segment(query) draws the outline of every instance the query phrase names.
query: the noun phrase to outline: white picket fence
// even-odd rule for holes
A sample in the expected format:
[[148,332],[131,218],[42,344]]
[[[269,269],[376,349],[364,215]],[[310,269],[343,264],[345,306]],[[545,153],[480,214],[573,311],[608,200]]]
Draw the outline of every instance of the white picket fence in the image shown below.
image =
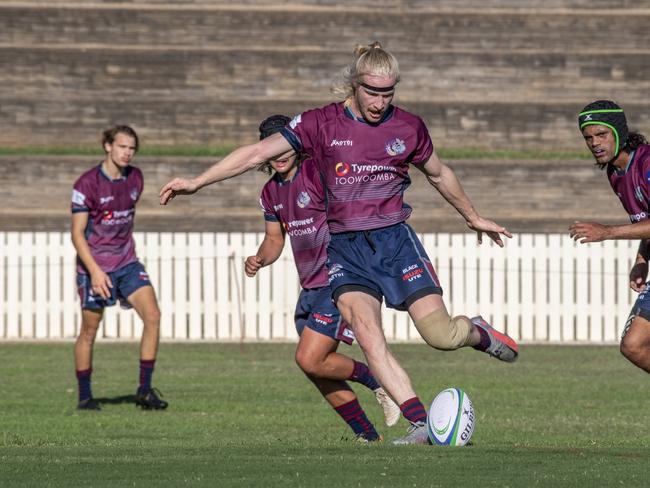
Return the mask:
[[[523,234],[508,241],[504,250],[490,243],[477,246],[475,234],[425,234],[420,237],[434,264],[444,290],[445,303],[452,314],[480,314],[520,341],[545,343],[576,342],[600,343],[617,341],[635,296],[628,287],[628,273],[636,253],[637,241],[624,241],[577,245],[567,235]],[[162,339],[229,341],[295,341],[296,337],[293,321],[293,312],[299,291],[299,285],[288,243],[281,258],[271,267],[262,269],[255,279],[247,278],[242,270],[245,257],[255,253],[264,234],[255,233],[136,233],[137,252],[148,271],[157,293],[162,313],[161,332]],[[0,232],[0,339],[70,339],[76,336],[81,321],[75,281],[75,253],[67,232]],[[101,338],[139,340],[142,325],[134,312],[112,307],[106,311]],[[421,341],[407,314],[384,309],[383,320],[387,338],[392,341]]]

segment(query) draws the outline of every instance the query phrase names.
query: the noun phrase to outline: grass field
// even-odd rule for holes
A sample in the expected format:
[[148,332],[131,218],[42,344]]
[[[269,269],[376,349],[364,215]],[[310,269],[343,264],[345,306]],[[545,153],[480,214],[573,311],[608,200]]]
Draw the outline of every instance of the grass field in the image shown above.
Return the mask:
[[[388,441],[405,433],[405,421],[390,429],[381,424],[381,413],[370,393],[354,385],[371,419],[377,424],[388,442],[365,446],[345,440],[350,432],[293,364],[293,345],[162,344],[154,381],[171,405],[166,412],[142,412],[131,403],[137,376],[137,344],[98,343],[95,354],[94,395],[105,399],[102,412],[77,412],[71,344],[0,344],[0,385],[0,486],[142,486],[361,487],[498,486],[503,487],[558,486],[649,486],[650,425],[645,414],[650,401],[648,376],[625,361],[614,347],[523,346],[520,361],[513,365],[502,364],[470,349],[446,354],[415,345],[394,345],[394,350],[407,369],[423,401],[430,402],[437,391],[451,385],[465,389],[473,400],[478,419],[472,446],[457,448],[425,446],[394,446]],[[346,349],[358,358],[358,348]]]

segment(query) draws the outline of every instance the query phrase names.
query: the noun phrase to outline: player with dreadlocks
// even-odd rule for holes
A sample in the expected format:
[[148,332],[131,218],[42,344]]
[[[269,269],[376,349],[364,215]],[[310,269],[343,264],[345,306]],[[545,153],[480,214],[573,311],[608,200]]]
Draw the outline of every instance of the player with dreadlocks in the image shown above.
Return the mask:
[[650,373],[650,295],[646,281],[650,254],[650,146],[642,134],[629,131],[625,114],[620,106],[610,100],[598,100],[584,107],[578,117],[579,128],[589,149],[594,157],[598,167],[605,170],[611,186],[629,216],[631,224],[606,225],[594,222],[575,222],[569,227],[570,235],[577,241],[584,243],[621,239],[641,239],[635,262],[630,272],[630,287],[639,294],[623,330],[620,349],[622,354],[635,365]]

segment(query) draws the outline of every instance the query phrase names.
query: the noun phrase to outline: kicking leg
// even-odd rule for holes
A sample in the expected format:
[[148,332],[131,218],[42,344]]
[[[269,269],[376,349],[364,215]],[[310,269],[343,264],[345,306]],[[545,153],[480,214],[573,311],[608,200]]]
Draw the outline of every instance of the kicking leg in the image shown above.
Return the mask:
[[470,319],[464,316],[450,317],[440,295],[436,294],[429,294],[417,300],[410,305],[408,311],[419,333],[430,346],[442,350],[453,350],[463,347],[469,346],[484,352],[503,361],[512,362],[518,358],[518,346],[514,340],[507,335],[496,330],[480,316]]

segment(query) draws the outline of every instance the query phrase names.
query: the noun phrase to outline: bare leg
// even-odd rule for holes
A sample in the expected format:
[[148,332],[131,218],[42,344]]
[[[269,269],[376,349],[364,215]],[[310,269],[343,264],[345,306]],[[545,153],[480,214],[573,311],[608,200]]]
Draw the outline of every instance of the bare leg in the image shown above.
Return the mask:
[[93,350],[96,336],[103,314],[103,309],[96,310],[82,309],[82,320],[80,332],[75,344],[74,352],[75,360],[75,367],[77,371],[84,371],[92,368]]
[[338,347],[338,341],[305,327],[302,332],[296,352],[296,361],[298,365],[307,375],[319,378],[325,378],[333,380],[347,380],[351,375],[354,369],[354,363],[353,359],[336,351]]
[[650,322],[642,317],[636,316],[633,320],[627,332],[623,338],[620,347],[621,353],[631,362],[638,367],[649,373],[650,373]]
[[394,400],[400,405],[410,399],[416,397],[408,375],[395,358],[389,348],[381,325],[380,302],[367,293],[353,291],[344,293],[338,299],[337,306],[345,320],[351,325],[357,340],[366,358],[369,367],[377,379]]
[[134,308],[143,322],[143,331],[140,350],[140,359],[145,360],[152,360],[156,358],[159,341],[160,319],[160,313],[155,294],[152,286],[145,286],[138,289],[128,297],[128,301]]

